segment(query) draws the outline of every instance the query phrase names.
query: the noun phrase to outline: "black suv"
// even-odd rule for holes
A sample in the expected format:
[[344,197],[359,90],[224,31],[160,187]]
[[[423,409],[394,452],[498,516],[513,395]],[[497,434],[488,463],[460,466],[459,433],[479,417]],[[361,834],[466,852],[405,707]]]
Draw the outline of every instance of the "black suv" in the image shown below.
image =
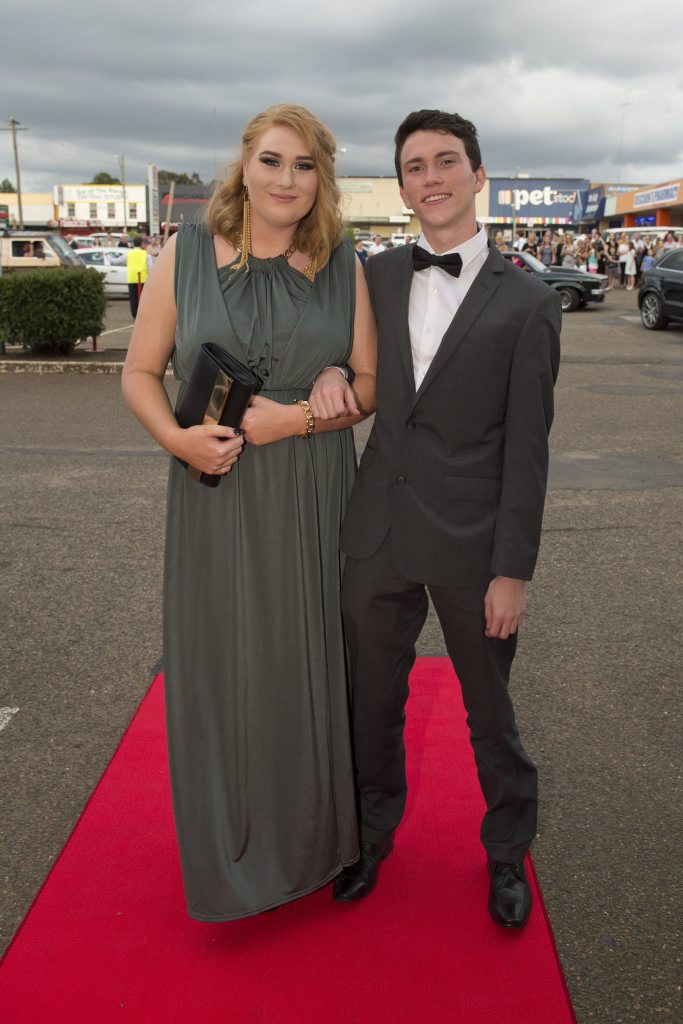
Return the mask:
[[575,268],[556,266],[547,267],[535,257],[523,251],[504,251],[500,254],[517,265],[521,265],[524,270],[538,277],[560,294],[563,313],[571,312],[589,302],[602,302],[608,289],[608,280],[606,275],[594,274]]
[[657,263],[644,273],[638,295],[638,301],[643,325],[650,330],[663,330],[669,321],[683,322],[683,247],[668,252],[659,259]]

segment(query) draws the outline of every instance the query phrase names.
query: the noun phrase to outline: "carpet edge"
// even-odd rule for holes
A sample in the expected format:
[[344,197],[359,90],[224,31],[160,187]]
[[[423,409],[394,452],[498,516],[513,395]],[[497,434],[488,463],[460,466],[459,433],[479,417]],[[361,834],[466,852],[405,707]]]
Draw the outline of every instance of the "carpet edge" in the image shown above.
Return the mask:
[[97,780],[64,841],[58,854],[26,910],[17,928],[0,958],[1,967],[21,933],[23,928],[33,909],[65,852],[69,844],[80,824],[91,802],[110,769],[118,753],[139,713],[144,702],[148,698],[158,679],[164,674],[159,670],[153,677],[143,694],[116,745],[101,774]]

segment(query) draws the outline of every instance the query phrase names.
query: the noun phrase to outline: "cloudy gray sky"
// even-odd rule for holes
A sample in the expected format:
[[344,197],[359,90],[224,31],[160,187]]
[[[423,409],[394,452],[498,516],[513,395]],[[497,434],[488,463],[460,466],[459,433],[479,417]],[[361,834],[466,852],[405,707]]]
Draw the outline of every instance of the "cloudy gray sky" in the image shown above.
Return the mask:
[[[680,0],[612,0],[589,4],[552,3],[539,0],[410,0],[279,0],[193,0],[180,6],[158,0],[62,0],[27,0],[4,6],[0,26],[0,124],[13,117],[30,130],[19,134],[23,191],[49,190],[55,182],[84,182],[101,169],[118,175],[116,154],[125,154],[127,180],[144,181],[148,162],[177,171],[197,172],[207,181],[233,153],[242,127],[251,116],[274,102],[292,101],[307,105],[324,119],[346,151],[337,158],[340,174],[393,174],[391,137],[399,121],[413,108],[436,107],[461,113],[477,123],[488,174],[581,175],[593,180],[658,183],[683,174],[683,5]],[[0,132],[0,177],[15,178],[10,133]]]

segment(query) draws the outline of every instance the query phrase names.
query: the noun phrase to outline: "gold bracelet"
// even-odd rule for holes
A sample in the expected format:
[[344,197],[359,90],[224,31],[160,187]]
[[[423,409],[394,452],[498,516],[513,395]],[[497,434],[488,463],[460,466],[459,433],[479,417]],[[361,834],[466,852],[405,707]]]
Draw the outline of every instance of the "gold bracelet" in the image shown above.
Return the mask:
[[309,402],[306,400],[301,399],[294,402],[300,407],[306,418],[306,431],[298,435],[298,436],[305,439],[309,439],[313,433],[315,428],[315,420]]

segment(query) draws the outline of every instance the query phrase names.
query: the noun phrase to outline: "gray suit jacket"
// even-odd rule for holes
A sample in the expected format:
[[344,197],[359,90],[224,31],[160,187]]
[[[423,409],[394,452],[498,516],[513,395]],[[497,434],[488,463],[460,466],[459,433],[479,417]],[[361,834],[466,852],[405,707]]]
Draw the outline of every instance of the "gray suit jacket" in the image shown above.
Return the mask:
[[413,272],[410,245],[373,256],[365,266],[370,294],[378,325],[378,372],[377,413],[348,506],[341,534],[341,550],[355,558],[365,559],[376,551],[390,530],[396,563],[406,578],[434,585],[470,587],[484,586],[495,575],[531,580],[539,547],[548,465],[548,435],[553,417],[553,388],[559,365],[560,300],[554,290],[508,262],[493,248],[451,323],[419,389],[415,390],[408,322],[408,305]]

